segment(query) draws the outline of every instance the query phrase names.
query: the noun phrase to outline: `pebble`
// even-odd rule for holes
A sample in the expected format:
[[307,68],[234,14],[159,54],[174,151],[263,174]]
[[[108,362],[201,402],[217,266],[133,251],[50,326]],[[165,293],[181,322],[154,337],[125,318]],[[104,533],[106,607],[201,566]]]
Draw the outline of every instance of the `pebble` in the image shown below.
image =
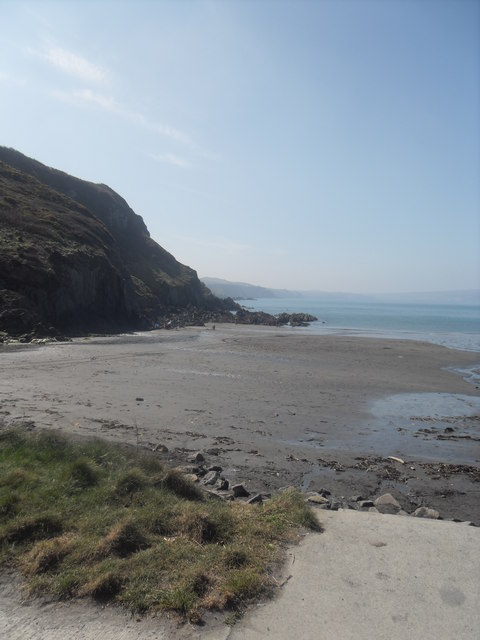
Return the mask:
[[245,488],[243,484],[238,484],[231,487],[232,492],[235,497],[247,497],[250,495],[248,491]]
[[214,485],[217,481],[219,478],[218,472],[214,471],[209,471],[204,477],[202,481],[204,485]]
[[205,460],[204,456],[199,452],[196,452],[189,455],[188,454],[187,461],[190,462],[195,463],[204,462]]
[[413,516],[417,517],[433,519],[439,519],[440,515],[438,511],[432,508],[426,507],[419,507],[414,511]]

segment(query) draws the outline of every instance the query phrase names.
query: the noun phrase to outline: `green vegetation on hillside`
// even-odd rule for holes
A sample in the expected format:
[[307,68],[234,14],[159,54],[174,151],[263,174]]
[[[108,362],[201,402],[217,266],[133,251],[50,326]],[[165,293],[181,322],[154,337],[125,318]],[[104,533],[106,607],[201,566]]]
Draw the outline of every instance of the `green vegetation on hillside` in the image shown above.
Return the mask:
[[282,560],[284,543],[297,539],[301,527],[318,529],[317,521],[298,492],[288,490],[261,505],[250,505],[238,502],[228,503],[209,497],[178,473],[167,469],[154,458],[96,440],[72,442],[53,432],[30,433],[24,430],[0,430],[0,565],[19,568],[31,593],[50,594],[59,598],[85,597],[113,601],[137,612],[169,610],[198,621],[205,609],[240,609],[253,598],[268,595],[275,583],[271,572]]

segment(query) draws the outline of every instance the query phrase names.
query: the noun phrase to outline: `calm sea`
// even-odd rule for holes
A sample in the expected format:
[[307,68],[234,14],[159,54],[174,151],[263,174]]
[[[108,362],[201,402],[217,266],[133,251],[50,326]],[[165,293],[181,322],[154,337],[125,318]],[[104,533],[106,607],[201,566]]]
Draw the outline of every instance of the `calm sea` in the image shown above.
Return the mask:
[[304,312],[317,316],[319,320],[301,331],[318,334],[332,334],[411,339],[431,342],[452,348],[480,352],[480,306],[412,304],[354,301],[327,301],[317,298],[286,298],[282,299],[261,299],[242,301],[242,305],[251,310],[259,310],[274,314],[284,311],[291,313]]

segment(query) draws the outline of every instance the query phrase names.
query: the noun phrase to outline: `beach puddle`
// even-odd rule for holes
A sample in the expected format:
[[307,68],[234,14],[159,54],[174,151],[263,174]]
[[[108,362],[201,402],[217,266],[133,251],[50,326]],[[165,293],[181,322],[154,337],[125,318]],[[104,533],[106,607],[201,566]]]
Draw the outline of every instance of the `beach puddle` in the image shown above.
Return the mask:
[[401,457],[412,456],[461,464],[478,464],[480,460],[480,398],[466,395],[439,393],[425,393],[421,394],[397,394],[374,402],[370,410],[375,420],[369,423],[368,428],[362,428],[363,435],[359,439],[363,446],[381,455],[397,455]]

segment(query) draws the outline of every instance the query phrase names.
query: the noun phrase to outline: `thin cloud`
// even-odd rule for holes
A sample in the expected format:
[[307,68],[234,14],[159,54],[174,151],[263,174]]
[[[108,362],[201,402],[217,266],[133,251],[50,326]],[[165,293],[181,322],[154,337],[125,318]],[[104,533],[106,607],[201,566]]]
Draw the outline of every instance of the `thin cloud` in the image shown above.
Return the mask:
[[190,163],[178,156],[170,153],[165,153],[163,154],[150,154],[150,157],[156,162],[166,163],[177,167],[186,169],[191,167]]
[[107,78],[107,73],[105,69],[92,63],[82,56],[67,50],[60,47],[50,47],[45,54],[41,54],[43,58],[53,66],[68,74],[89,82],[96,84],[104,84]]
[[87,89],[74,91],[70,94],[75,100],[90,103],[104,110],[115,113],[120,113],[120,108],[112,97],[103,95],[103,94]]
[[141,113],[128,110],[119,103],[111,96],[88,89],[70,91],[54,91],[50,94],[56,98],[69,103],[78,105],[82,103],[92,105],[106,111],[117,115],[136,124],[136,125],[158,134],[164,137],[187,145],[191,144],[189,136],[185,133],[167,125],[153,121],[149,119]]

